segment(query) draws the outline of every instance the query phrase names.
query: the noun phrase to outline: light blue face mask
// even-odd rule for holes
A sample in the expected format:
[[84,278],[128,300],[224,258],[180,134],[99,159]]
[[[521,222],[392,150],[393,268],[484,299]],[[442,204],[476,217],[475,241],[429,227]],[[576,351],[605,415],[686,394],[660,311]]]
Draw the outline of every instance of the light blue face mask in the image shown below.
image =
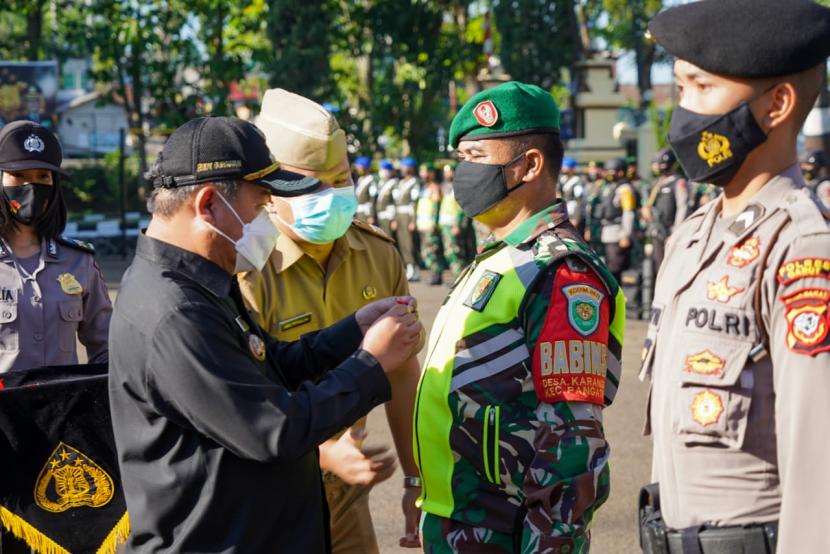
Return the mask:
[[357,209],[358,203],[352,186],[332,188],[316,193],[296,198],[283,198],[290,204],[294,218],[294,224],[290,225],[284,222],[298,237],[307,242],[315,244],[327,244],[343,236],[351,224]]

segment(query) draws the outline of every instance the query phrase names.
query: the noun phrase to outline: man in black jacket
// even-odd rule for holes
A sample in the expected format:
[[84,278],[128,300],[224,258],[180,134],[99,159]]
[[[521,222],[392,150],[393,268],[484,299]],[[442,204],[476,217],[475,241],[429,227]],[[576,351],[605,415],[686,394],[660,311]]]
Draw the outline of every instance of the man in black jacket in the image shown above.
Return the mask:
[[234,273],[261,268],[273,249],[277,233],[263,208],[272,195],[302,194],[320,185],[316,180],[285,172],[272,162],[262,136],[253,125],[230,118],[201,118],[185,124],[170,137],[152,173],[154,188],[149,204],[154,217],[145,235],[140,237],[134,262],[125,277],[113,317],[110,338],[110,402],[122,479],[133,531],[128,546],[131,552],[326,552],[328,545],[323,492],[315,446],[391,397],[384,368],[394,368],[416,353],[422,330],[412,298],[402,297],[376,302],[328,328],[291,343],[276,342],[255,324],[245,309]]

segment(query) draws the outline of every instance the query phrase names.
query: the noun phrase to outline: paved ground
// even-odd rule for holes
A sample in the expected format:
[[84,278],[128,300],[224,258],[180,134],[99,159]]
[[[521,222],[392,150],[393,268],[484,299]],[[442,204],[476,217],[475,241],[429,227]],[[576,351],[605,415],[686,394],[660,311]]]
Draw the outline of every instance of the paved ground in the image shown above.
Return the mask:
[[[602,554],[627,554],[639,551],[636,522],[636,499],[639,488],[649,478],[651,453],[650,443],[641,433],[647,388],[636,379],[639,362],[639,354],[645,333],[645,322],[629,321],[626,327],[626,337],[623,355],[623,380],[615,403],[606,412],[605,418],[607,435],[612,449],[612,491],[610,499],[598,514],[595,524],[592,552]],[[376,487],[371,493],[370,502],[382,554],[408,553],[414,551],[398,548],[398,541],[403,531],[403,519],[400,509],[400,496],[402,488],[402,475],[400,469],[392,478]],[[446,293],[446,288],[415,284],[411,291],[419,299],[421,316],[427,326],[431,323]],[[393,445],[382,409],[376,409],[369,417],[369,443]],[[126,262],[119,260],[104,260],[101,266],[114,297],[117,292]]]

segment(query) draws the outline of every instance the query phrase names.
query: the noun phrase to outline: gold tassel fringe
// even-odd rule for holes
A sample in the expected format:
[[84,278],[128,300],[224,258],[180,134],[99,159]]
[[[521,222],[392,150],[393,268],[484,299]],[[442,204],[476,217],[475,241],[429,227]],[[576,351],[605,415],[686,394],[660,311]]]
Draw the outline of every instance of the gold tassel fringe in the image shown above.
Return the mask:
[[39,554],[70,554],[68,551],[38,530],[23,519],[0,505],[0,523],[14,536],[24,541]]
[[115,554],[117,547],[125,542],[131,531],[128,512],[125,512],[114,528],[110,532],[102,544],[97,551],[97,554]]
[[[39,554],[70,554],[68,551],[20,517],[4,507],[0,505],[0,524],[14,536],[24,541]],[[97,554],[115,554],[117,547],[125,542],[130,532],[130,524],[128,514],[126,511],[121,518],[105,539],[97,551]]]

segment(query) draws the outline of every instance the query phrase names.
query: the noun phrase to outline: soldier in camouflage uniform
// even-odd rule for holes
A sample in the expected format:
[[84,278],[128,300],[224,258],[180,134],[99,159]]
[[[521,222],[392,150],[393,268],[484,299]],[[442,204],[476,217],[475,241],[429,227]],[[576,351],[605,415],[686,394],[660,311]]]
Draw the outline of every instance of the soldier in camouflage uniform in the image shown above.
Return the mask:
[[442,281],[442,272],[444,264],[442,238],[439,217],[442,200],[442,189],[441,184],[437,182],[435,169],[431,163],[424,163],[422,167],[422,177],[424,185],[416,207],[416,225],[421,238],[422,256],[427,269],[430,273],[429,285],[440,285]]
[[461,156],[454,183],[456,198],[464,212],[488,227],[494,236],[455,283],[434,324],[416,401],[415,422],[415,451],[421,475],[422,534],[426,553],[585,552],[590,544],[589,524],[609,493],[608,445],[603,435],[602,408],[613,401],[619,382],[625,303],[615,280],[570,224],[563,202],[557,202],[555,189],[563,151],[559,135],[559,111],[551,95],[537,86],[510,82],[477,94],[461,109],[451,125],[450,140]]

